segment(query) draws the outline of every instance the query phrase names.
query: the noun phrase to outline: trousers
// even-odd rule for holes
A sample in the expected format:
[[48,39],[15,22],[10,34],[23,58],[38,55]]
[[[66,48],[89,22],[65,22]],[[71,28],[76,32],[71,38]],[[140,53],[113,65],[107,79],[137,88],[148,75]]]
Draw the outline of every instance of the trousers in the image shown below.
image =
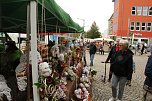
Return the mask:
[[[116,76],[113,72],[112,77],[112,95],[115,99],[116,97],[120,100],[121,100],[123,95],[124,89],[127,79],[127,77],[122,77]],[[119,83],[118,92],[118,97],[117,94],[117,87]]]

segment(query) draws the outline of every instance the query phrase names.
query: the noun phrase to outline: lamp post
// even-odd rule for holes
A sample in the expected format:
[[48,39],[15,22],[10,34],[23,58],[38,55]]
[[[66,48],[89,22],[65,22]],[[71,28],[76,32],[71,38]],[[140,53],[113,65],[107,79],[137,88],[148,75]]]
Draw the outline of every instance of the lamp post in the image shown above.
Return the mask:
[[82,42],[84,45],[84,31],[85,23],[85,19],[77,18],[78,19],[83,21],[83,27],[82,38]]
[[77,18],[78,19],[83,21],[83,31],[84,29],[85,23],[85,19]]
[[83,21],[83,30],[82,37],[83,49],[83,59],[86,66],[87,63],[86,61],[85,50],[84,37],[84,31],[85,23],[85,19],[76,18]]
[[84,43],[84,31],[85,23],[85,19],[77,18],[78,19],[83,21],[83,34],[82,32],[83,36],[82,34],[83,39],[82,39]]

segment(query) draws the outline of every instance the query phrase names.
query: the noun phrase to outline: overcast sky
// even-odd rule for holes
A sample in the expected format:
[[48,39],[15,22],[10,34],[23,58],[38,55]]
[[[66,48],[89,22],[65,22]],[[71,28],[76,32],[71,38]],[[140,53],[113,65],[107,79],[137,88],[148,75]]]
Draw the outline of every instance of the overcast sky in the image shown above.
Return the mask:
[[55,0],[60,7],[64,9],[64,11],[66,11],[71,17],[71,18],[81,26],[83,26],[83,20],[79,20],[81,19],[85,19],[85,31],[86,31],[91,28],[90,27],[94,21],[95,21],[98,27],[99,27],[99,31],[104,32],[108,27],[108,20],[112,14],[113,12],[114,6],[114,2],[113,4],[112,0]]

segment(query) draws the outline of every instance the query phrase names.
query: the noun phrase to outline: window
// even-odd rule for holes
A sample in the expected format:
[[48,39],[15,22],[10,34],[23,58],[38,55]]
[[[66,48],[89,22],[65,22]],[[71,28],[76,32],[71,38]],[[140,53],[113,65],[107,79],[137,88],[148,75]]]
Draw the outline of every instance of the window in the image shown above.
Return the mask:
[[113,30],[117,30],[118,28],[118,24],[113,24]]
[[131,22],[130,29],[131,31],[135,31],[134,30],[135,23],[133,22]]
[[147,16],[148,12],[148,6],[144,6],[143,9],[142,15],[145,16]]
[[151,31],[152,23],[148,22],[150,23],[147,23],[147,31],[150,32]]
[[142,9],[141,5],[140,7],[139,5],[137,8],[137,15],[141,15]]
[[114,18],[118,17],[118,9],[117,9],[114,14]]
[[149,14],[147,15],[152,16],[152,6],[150,6],[149,9]]
[[144,21],[142,24],[142,29],[140,30],[145,31],[146,29],[146,23]]
[[132,15],[136,15],[136,7],[134,5],[132,8]]
[[140,31],[140,22],[136,22],[136,31]]
[[114,4],[117,4],[118,2],[118,0],[115,0]]

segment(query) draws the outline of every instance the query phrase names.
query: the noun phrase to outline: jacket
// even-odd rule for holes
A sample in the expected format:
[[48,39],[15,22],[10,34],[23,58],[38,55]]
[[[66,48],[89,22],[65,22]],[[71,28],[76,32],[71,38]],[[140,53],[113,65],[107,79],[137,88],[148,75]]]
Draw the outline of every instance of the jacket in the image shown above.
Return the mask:
[[91,54],[95,54],[97,50],[96,46],[93,44],[90,45],[90,49],[89,53]]
[[107,63],[110,59],[110,63],[112,63],[114,61],[116,52],[117,52],[116,49],[116,45],[112,47],[109,54],[107,59],[106,60]]
[[146,77],[145,80],[144,84],[145,84],[150,87],[152,87],[152,55],[149,56],[151,57],[149,57],[145,68],[145,72],[144,72]]
[[130,78],[132,76],[133,66],[133,56],[129,50],[127,50],[123,52],[120,50],[116,53],[114,60],[111,64],[111,71],[117,76]]

